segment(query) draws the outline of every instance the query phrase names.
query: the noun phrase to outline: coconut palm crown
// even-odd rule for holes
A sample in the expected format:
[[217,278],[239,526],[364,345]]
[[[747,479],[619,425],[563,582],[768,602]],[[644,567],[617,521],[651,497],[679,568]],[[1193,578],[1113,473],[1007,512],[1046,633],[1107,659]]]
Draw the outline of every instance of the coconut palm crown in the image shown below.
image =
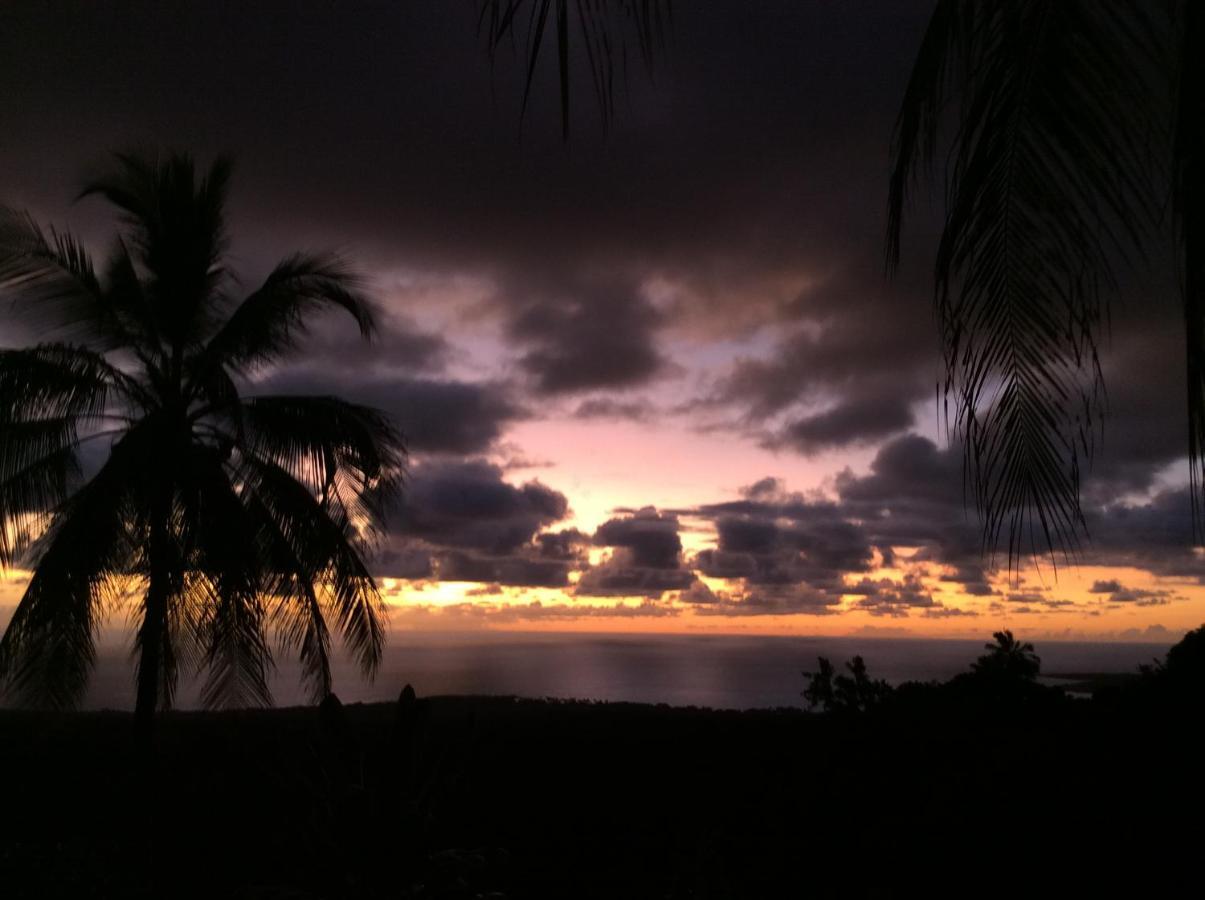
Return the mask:
[[206,705],[268,704],[274,645],[300,658],[303,679],[315,698],[330,692],[333,629],[369,677],[378,665],[383,641],[383,606],[363,553],[382,525],[384,508],[400,485],[406,453],[400,437],[383,413],[330,396],[260,396],[245,391],[257,375],[293,353],[315,315],[341,309],[353,318],[365,339],[375,330],[372,308],[349,269],[335,256],[296,253],[279,263],[258,288],[244,295],[227,265],[224,207],[231,164],[221,159],[202,172],[188,155],[121,154],[80,195],[104,198],[116,209],[122,228],[102,266],[96,267],[82,244],[68,233],[41,228],[26,214],[0,208],[0,294],[8,317],[33,330],[42,343],[0,353],[0,566],[29,568],[31,577],[0,643],[0,681],[22,703],[67,708],[81,699],[94,658],[98,630],[110,613],[125,609],[134,624],[138,718],[170,705],[182,667],[201,671]]
[[994,642],[985,644],[984,647],[988,652],[972,664],[972,670],[976,675],[1015,681],[1033,681],[1040,673],[1040,659],[1037,655],[1033,643],[1019,641],[1008,629],[993,633]]
[[937,0],[903,97],[893,145],[889,206],[888,264],[894,268],[901,253],[901,225],[915,182],[935,179],[943,189],[945,217],[935,262],[935,295],[946,365],[945,390],[989,549],[1006,543],[1011,563],[1030,551],[1076,550],[1088,527],[1081,503],[1081,474],[1090,464],[1106,403],[1099,352],[1107,333],[1109,306],[1127,269],[1147,280],[1153,261],[1174,255],[1183,306],[1188,405],[1186,453],[1191,461],[1193,506],[1200,526],[1201,466],[1205,458],[1205,49],[1205,15],[1199,2],[1132,0]]

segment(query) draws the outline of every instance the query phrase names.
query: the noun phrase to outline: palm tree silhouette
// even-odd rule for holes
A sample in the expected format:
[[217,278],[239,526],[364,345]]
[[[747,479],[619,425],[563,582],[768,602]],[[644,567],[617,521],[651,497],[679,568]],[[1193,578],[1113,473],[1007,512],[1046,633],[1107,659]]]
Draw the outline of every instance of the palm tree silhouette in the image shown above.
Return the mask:
[[945,389],[990,547],[1007,542],[1011,562],[1020,553],[1075,549],[1085,525],[1080,503],[1080,468],[1091,458],[1104,402],[1098,354],[1119,264],[1142,258],[1145,251],[1167,239],[1160,210],[1169,204],[1174,213],[1186,331],[1189,439],[1195,514],[1200,500],[1200,466],[1205,445],[1205,55],[1205,9],[1189,0],[1154,5],[1140,0],[1010,0],[996,3],[938,0],[905,91],[892,152],[888,240],[888,267],[898,264],[904,209],[914,182],[932,172],[934,157],[943,150],[946,211],[936,262],[936,298],[946,363]]
[[[83,189],[115,206],[123,227],[101,272],[71,234],[41,228],[27,215],[0,208],[0,286],[16,315],[52,341],[0,352],[0,565],[26,564],[33,572],[0,644],[0,680],[21,699],[34,705],[69,707],[81,698],[94,657],[94,638],[105,617],[136,596],[137,720],[148,734],[155,709],[170,706],[181,665],[206,672],[202,697],[207,705],[270,703],[271,635],[300,658],[304,680],[316,699],[330,692],[331,622],[369,677],[380,662],[384,607],[361,553],[382,522],[383,507],[400,484],[405,456],[400,437],[382,413],[329,396],[244,396],[249,376],[293,352],[313,316],[327,309],[346,311],[366,338],[374,331],[374,315],[354,276],[337,257],[296,254],[279,263],[259,288],[237,301],[237,281],[225,264],[224,206],[231,165],[222,159],[200,174],[189,155],[118,154],[109,170]],[[85,473],[81,450],[108,445],[107,457],[95,472]]]
[[1010,629],[993,633],[994,643],[988,643],[984,645],[988,653],[972,664],[972,670],[979,675],[999,677],[1003,679],[1031,681],[1040,674],[1040,660],[1032,643],[1017,641]]

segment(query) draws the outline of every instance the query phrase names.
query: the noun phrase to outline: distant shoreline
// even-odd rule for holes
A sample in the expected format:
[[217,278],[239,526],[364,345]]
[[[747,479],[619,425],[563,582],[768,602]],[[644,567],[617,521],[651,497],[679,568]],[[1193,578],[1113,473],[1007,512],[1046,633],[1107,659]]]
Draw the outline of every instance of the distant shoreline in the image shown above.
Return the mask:
[[[890,683],[944,681],[966,670],[983,651],[983,640],[729,636],[589,635],[510,633],[444,635],[438,640],[396,638],[388,643],[375,682],[365,682],[347,659],[335,659],[334,692],[346,703],[390,702],[407,682],[422,696],[469,696],[492,695],[638,703],[717,709],[763,709],[801,705],[805,671],[812,671],[822,655],[839,667],[855,655],[863,655],[871,674]],[[1165,646],[1112,643],[1063,643],[1037,644],[1045,673],[1129,674],[1167,652]],[[128,651],[102,650],[83,708],[124,709],[133,707],[133,683]],[[308,697],[302,691],[295,663],[281,659],[270,686],[278,706],[304,705]],[[198,685],[191,678],[181,683],[175,706],[181,709],[200,707]]]

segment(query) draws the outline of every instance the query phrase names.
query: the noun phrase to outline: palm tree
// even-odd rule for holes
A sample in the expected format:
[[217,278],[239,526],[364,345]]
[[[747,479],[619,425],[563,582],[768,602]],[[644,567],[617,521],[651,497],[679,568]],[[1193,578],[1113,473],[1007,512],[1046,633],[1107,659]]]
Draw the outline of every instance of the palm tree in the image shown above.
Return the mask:
[[[238,300],[238,282],[225,264],[224,207],[231,165],[222,159],[200,174],[189,156],[118,154],[109,170],[80,194],[103,197],[116,209],[123,227],[100,272],[81,243],[68,233],[40,228],[28,215],[0,208],[0,288],[17,317],[40,330],[48,342],[0,352],[0,565],[30,567],[32,577],[0,643],[0,681],[25,702],[52,707],[73,706],[86,688],[97,633],[106,616],[136,597],[137,719],[147,734],[156,708],[169,707],[182,665],[205,671],[203,698],[207,705],[268,703],[273,633],[284,650],[295,651],[313,697],[329,693],[332,625],[368,676],[378,667],[383,639],[382,603],[362,555],[403,472],[404,447],[382,413],[329,396],[259,396],[242,392],[256,372],[293,352],[313,316],[327,309],[349,313],[366,339],[375,329],[372,309],[349,270],[334,256],[296,254],[279,263],[260,287]],[[88,449],[102,450],[103,463],[87,472]]]
[[1040,660],[1032,643],[1018,641],[1009,629],[993,633],[994,643],[988,643],[984,645],[988,653],[972,664],[972,671],[978,675],[994,677],[1006,680],[1032,681],[1040,672]]
[[962,440],[967,471],[984,521],[984,543],[993,548],[1006,539],[1012,563],[1020,553],[1075,549],[1085,525],[1080,503],[1080,471],[1090,458],[1104,405],[1098,354],[1119,264],[1137,260],[1168,235],[1159,210],[1173,209],[1183,300],[1187,358],[1189,441],[1195,514],[1200,496],[1200,466],[1205,445],[1205,9],[1190,0],[1154,4],[1143,0],[938,0],[908,83],[896,127],[889,204],[888,267],[899,260],[901,226],[910,190],[944,150],[945,223],[936,256],[936,303],[945,352],[947,397],[953,400],[952,424]]

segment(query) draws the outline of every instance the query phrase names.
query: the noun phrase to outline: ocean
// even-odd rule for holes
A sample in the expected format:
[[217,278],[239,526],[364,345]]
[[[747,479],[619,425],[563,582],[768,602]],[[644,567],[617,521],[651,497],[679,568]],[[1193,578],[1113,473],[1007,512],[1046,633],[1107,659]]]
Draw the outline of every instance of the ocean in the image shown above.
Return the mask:
[[[387,645],[383,663],[374,682],[364,682],[345,659],[336,664],[334,691],[344,703],[392,701],[407,682],[421,695],[511,695],[533,698],[568,698],[741,709],[802,705],[803,671],[814,669],[818,655],[828,657],[837,665],[861,653],[872,676],[896,684],[910,680],[943,680],[965,670],[983,650],[983,641],[821,637],[561,634],[498,632],[459,633],[395,633]],[[1048,642],[1036,645],[1044,675],[1127,672],[1166,653],[1166,644]],[[133,704],[132,670],[127,653],[102,649],[84,706],[93,709],[131,709]],[[274,697],[279,707],[306,703],[294,663],[281,662],[273,680]],[[178,708],[197,708],[199,685],[184,682],[176,697]]]

